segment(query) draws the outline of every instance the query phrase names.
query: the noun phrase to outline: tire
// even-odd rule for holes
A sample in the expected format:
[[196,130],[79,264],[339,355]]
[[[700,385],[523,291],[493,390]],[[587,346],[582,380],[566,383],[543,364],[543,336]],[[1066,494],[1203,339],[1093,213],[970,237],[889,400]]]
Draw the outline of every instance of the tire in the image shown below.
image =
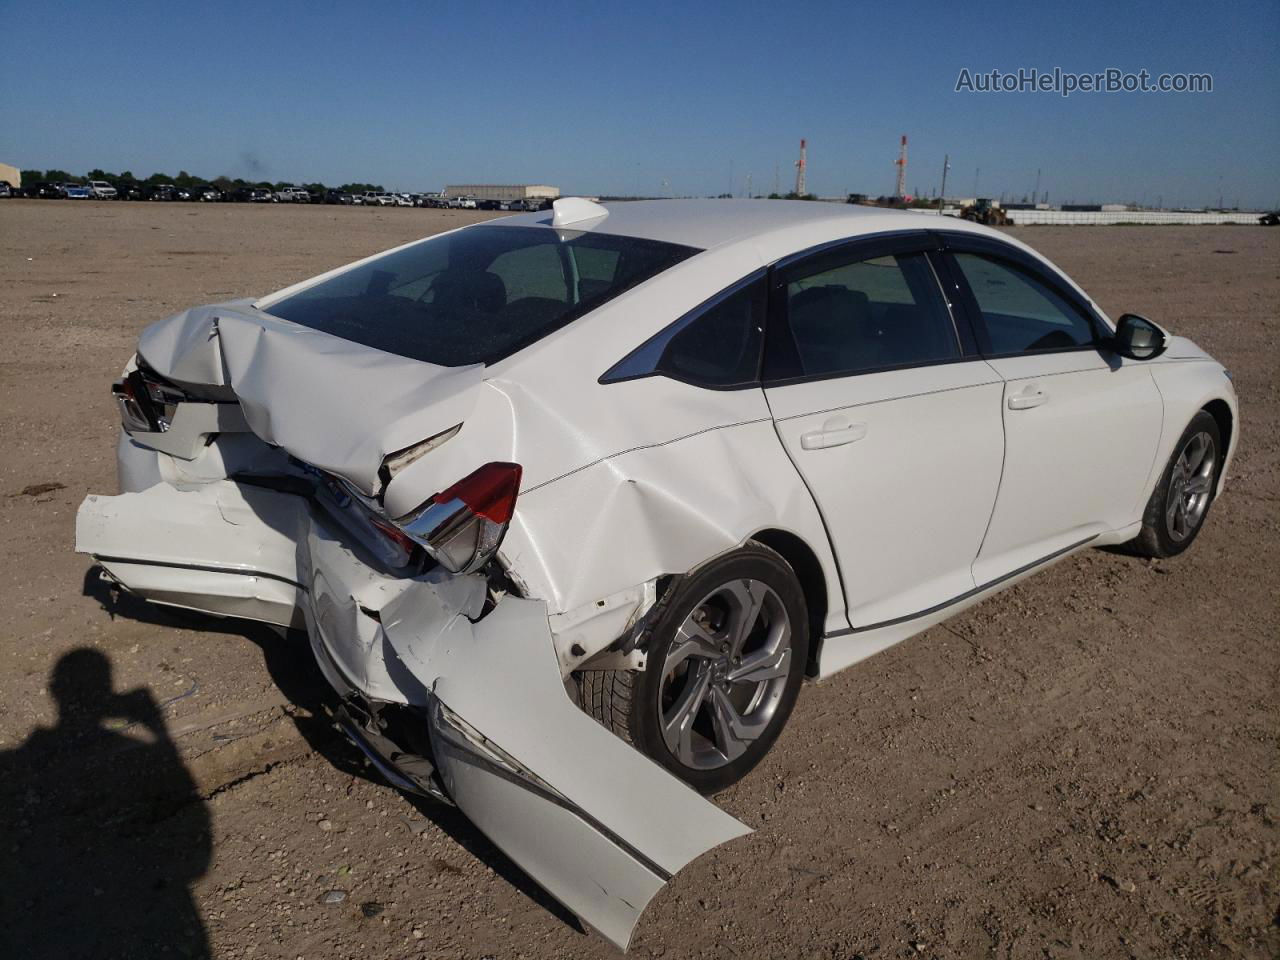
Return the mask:
[[672,583],[647,619],[650,625],[637,641],[646,654],[644,670],[583,671],[578,675],[583,709],[596,720],[704,795],[719,791],[740,780],[757,765],[772,746],[793,709],[805,671],[809,642],[808,612],[803,592],[791,566],[775,551],[751,541],[745,546]]
[[1225,452],[1218,424],[1210,414],[1201,410],[1192,419],[1178,441],[1144,511],[1142,532],[1129,545],[1139,555],[1157,558],[1166,558],[1178,555],[1190,547],[1203,527],[1214,498],[1214,491]]

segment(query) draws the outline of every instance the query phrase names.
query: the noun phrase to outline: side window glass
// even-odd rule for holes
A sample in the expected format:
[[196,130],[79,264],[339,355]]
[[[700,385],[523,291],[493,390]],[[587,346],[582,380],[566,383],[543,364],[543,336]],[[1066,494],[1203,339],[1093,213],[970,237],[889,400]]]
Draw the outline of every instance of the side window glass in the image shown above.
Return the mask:
[[500,279],[505,289],[506,303],[511,304],[528,299],[548,300],[563,304],[570,302],[569,291],[558,247],[556,243],[538,243],[500,254],[489,266],[487,271]]
[[991,340],[991,349],[994,354],[1005,354],[1066,349],[1093,343],[1095,336],[1092,324],[1077,309],[1048,286],[1029,274],[990,258],[970,253],[956,253],[954,257],[978,305]]
[[693,383],[719,387],[739,386],[757,382],[766,300],[766,282],[761,278],[706,309],[670,338],[657,366],[658,372]]
[[829,376],[943,361],[962,356],[950,314],[925,255],[917,253],[856,261],[788,281],[786,289],[787,314],[801,376]]

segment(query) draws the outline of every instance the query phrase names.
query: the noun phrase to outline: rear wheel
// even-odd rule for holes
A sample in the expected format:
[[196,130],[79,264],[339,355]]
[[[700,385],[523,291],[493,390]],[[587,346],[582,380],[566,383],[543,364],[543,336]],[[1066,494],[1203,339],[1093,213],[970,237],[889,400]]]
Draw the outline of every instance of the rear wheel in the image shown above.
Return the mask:
[[1138,553],[1148,556],[1162,558],[1174,556],[1186,550],[1200,533],[1212,502],[1222,456],[1221,434],[1217,423],[1210,414],[1202,410],[1196,414],[1178,441],[1173,454],[1147,504],[1141,534],[1131,543]]
[[646,651],[646,665],[642,671],[584,671],[580,676],[583,708],[597,720],[701,792],[712,793],[740,780],[760,761],[776,739],[793,708],[803,677],[809,641],[806,602],[793,570],[779,554],[753,542],[733,554],[717,560],[668,589],[640,646]]

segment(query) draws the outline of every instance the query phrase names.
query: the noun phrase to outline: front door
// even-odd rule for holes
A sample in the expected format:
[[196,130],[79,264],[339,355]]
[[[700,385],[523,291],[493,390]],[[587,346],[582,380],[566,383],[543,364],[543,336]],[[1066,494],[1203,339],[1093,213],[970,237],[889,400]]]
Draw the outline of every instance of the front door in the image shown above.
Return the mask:
[[1045,269],[962,246],[950,255],[970,295],[966,301],[979,317],[979,334],[990,363],[1005,381],[1002,408],[1006,451],[999,497],[973,573],[981,585],[1139,519],[1163,417],[1162,401],[1148,369],[1107,349],[1110,331],[1083,301]]

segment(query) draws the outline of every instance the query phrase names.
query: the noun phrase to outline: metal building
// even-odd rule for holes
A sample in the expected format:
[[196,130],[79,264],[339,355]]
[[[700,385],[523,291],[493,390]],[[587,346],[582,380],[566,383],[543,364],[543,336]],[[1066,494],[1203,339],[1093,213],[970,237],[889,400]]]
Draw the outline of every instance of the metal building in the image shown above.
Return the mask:
[[555,199],[560,197],[559,187],[543,185],[472,185],[447,185],[444,191],[444,197],[472,197],[483,200],[546,199]]

